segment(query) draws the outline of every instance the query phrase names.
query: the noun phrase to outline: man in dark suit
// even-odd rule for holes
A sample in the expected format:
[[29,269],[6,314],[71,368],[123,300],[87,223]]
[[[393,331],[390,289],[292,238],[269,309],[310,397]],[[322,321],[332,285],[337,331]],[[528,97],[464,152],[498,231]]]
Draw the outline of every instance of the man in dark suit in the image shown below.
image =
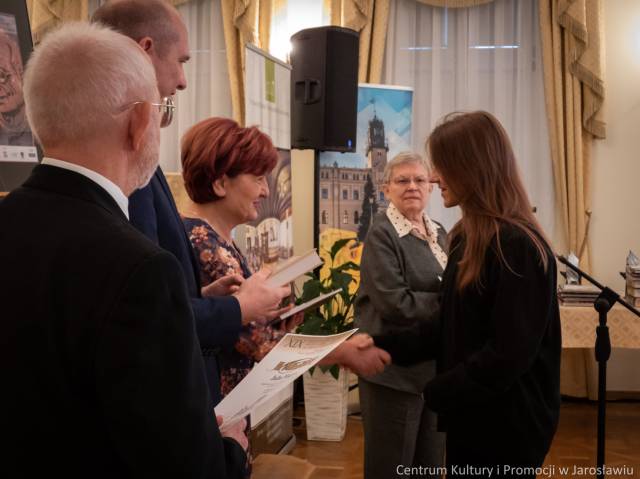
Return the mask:
[[233,438],[222,438],[211,406],[194,322],[181,268],[175,257],[148,240],[127,222],[129,194],[149,181],[158,162],[160,105],[153,66],[142,50],[127,37],[96,25],[73,24],[48,35],[34,53],[27,69],[24,89],[29,120],[46,156],[23,186],[11,193],[0,205],[0,356],[3,390],[0,401],[0,427],[5,438],[0,469],[1,477],[130,478],[136,477],[235,478],[244,474],[246,440],[239,426],[226,433]]
[[[148,185],[132,194],[129,203],[130,222],[140,231],[157,244],[174,255],[178,260],[182,268],[196,323],[197,332],[201,345],[210,386],[210,392],[215,405],[220,401],[219,379],[216,352],[221,348],[233,348],[238,338],[242,325],[257,321],[265,321],[275,318],[285,310],[279,308],[280,301],[291,293],[289,288],[272,288],[265,285],[266,274],[258,274],[245,281],[239,276],[228,277],[201,290],[198,264],[162,169],[158,167]],[[183,65],[190,59],[186,27],[175,8],[163,0],[113,0],[98,8],[91,20],[107,25],[134,39],[150,57],[155,69],[161,97],[171,97],[178,91],[187,88]],[[236,288],[235,294],[222,296]]]

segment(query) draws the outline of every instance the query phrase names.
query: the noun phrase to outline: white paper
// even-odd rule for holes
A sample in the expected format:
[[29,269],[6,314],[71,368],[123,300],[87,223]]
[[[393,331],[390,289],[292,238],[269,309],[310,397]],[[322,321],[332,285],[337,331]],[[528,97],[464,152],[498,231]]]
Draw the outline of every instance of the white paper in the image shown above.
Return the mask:
[[278,343],[226,397],[221,401],[215,409],[216,416],[222,416],[224,421],[221,430],[227,428],[246,416],[257,406],[274,395],[319,362],[324,357],[358,330],[356,328],[340,334],[324,336],[293,334],[287,334]]

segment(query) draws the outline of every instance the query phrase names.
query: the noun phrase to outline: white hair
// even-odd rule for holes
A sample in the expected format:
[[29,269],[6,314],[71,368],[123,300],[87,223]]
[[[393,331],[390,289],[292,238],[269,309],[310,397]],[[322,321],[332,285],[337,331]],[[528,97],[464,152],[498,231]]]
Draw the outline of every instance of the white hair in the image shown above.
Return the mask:
[[65,24],[57,30],[47,35],[33,53],[27,65],[24,81],[24,92],[27,114],[32,130],[41,144],[45,147],[68,143],[77,143],[97,136],[102,132],[109,131],[120,121],[118,114],[134,101],[157,101],[158,96],[155,72],[149,57],[133,40],[104,26],[82,22]]
[[417,163],[423,166],[426,171],[430,174],[430,167],[426,160],[420,155],[416,153],[406,151],[400,153],[393,157],[385,166],[383,174],[383,183],[387,184],[391,181],[392,172],[394,168],[403,164],[412,163]]

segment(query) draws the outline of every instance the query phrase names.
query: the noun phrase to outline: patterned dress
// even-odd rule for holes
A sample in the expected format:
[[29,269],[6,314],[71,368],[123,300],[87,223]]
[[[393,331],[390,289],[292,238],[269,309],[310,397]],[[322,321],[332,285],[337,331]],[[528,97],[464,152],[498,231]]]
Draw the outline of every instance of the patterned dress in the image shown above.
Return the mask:
[[[200,266],[201,283],[203,287],[226,275],[239,274],[246,278],[252,274],[246,259],[240,252],[234,244],[230,244],[218,235],[208,223],[200,219],[183,217],[183,221]],[[286,333],[286,331],[268,326],[253,324],[243,326],[233,351],[224,350],[218,355],[221,377],[221,391],[223,398],[249,373],[255,362],[260,361],[277,343]]]
[[[226,242],[206,221],[196,218],[183,217],[183,222],[197,258],[200,269],[201,287],[206,286],[224,276],[234,274],[242,275],[246,280],[252,273],[246,259],[234,244]],[[222,397],[226,396],[251,370],[255,362],[260,361],[277,343],[286,333],[286,331],[256,324],[250,324],[242,327],[239,337],[233,350],[222,350],[218,355],[218,361],[220,369],[220,385]],[[253,459],[250,448],[247,452],[247,461],[246,478],[251,477],[251,463]],[[246,416],[247,425],[245,433],[248,438],[251,430],[250,417]]]

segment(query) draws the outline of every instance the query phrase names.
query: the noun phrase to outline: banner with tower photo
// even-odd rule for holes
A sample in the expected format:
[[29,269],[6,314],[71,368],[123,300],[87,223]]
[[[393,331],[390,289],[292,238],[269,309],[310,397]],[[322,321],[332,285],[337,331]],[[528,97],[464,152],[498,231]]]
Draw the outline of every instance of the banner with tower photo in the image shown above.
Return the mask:
[[[360,84],[358,91],[356,151],[352,153],[320,152],[319,159],[318,215],[319,227],[318,249],[325,262],[321,277],[328,274],[329,261],[328,252],[337,240],[349,238],[353,240],[340,250],[335,260],[334,267],[348,261],[360,264],[363,242],[376,213],[384,211],[388,205],[382,190],[383,171],[387,162],[397,154],[411,149],[412,111],[413,89],[406,87],[366,84]],[[356,284],[352,284],[351,288],[357,288],[360,274],[356,274]]]

